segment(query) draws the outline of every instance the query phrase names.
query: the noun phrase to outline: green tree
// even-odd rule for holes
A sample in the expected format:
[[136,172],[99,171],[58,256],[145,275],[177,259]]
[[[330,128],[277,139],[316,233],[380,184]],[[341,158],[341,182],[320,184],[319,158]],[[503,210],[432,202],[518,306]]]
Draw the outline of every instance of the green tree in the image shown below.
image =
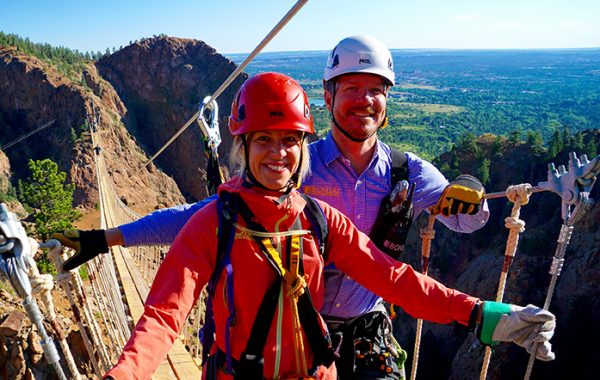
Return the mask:
[[521,141],[521,131],[517,129],[512,131],[509,134],[509,142],[514,145]]
[[548,144],[548,152],[550,157],[553,158],[557,156],[564,148],[564,144],[562,135],[561,134],[560,130],[556,129],[551,138]]
[[487,185],[490,183],[490,160],[486,158],[484,158],[477,171],[477,176],[481,182],[482,184]]
[[49,159],[33,161],[29,159],[28,166],[32,174],[24,181],[19,180],[18,187],[18,197],[34,220],[36,230],[34,234],[41,239],[45,239],[53,232],[60,231],[73,228],[72,223],[80,216],[80,212],[73,208],[73,193],[75,188],[74,184],[66,184],[66,173],[59,171],[56,163]]

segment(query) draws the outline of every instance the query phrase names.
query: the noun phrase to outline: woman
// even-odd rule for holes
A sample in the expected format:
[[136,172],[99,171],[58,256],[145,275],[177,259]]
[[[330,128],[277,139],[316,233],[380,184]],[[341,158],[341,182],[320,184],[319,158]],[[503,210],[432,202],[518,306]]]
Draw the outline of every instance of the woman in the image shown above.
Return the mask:
[[118,379],[148,379],[166,354],[203,287],[213,278],[212,303],[216,334],[203,375],[207,379],[245,378],[292,379],[304,378],[335,379],[336,373],[324,323],[318,312],[323,300],[323,270],[325,263],[333,263],[354,279],[389,301],[402,307],[413,316],[440,323],[458,322],[476,327],[478,321],[488,322],[487,333],[493,335],[501,315],[511,315],[510,305],[497,304],[486,312],[480,300],[444,286],[385,255],[343,215],[323,202],[318,203],[327,225],[325,253],[321,254],[314,218],[306,209],[314,202],[295,191],[309,168],[306,135],[315,132],[306,94],[294,80],[282,74],[264,73],[252,77],[241,86],[232,105],[229,128],[234,137],[232,160],[240,166],[239,175],[219,187],[219,198],[196,213],[179,234],[158,272],[146,302],[145,310],[117,364],[106,376]]

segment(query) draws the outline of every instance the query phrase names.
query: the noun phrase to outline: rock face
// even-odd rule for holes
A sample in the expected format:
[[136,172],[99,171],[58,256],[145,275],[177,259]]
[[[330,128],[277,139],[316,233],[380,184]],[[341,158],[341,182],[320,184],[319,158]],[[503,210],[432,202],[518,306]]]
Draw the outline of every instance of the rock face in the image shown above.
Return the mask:
[[[97,65],[99,72],[116,90],[127,109],[124,118],[126,127],[149,155],[154,154],[196,112],[204,97],[212,94],[228,77],[235,68],[235,64],[219,54],[212,48],[200,41],[167,37],[158,37],[133,44],[99,61]],[[205,187],[204,172],[206,164],[203,152],[201,134],[195,121],[174,143],[158,157],[156,164],[174,178],[185,195],[197,199],[203,198],[207,195]],[[224,142],[220,147],[220,154],[224,163],[227,159],[231,140],[227,131],[227,121],[233,96],[247,75],[242,73],[218,98],[221,131]]]

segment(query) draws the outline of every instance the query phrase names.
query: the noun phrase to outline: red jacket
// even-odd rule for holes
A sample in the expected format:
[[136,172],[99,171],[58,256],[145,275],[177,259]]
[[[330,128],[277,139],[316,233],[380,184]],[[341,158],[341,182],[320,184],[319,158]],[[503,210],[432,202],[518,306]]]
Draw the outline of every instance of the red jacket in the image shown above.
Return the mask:
[[[217,212],[215,201],[197,212],[188,222],[179,234],[159,269],[147,299],[144,311],[117,364],[108,374],[117,379],[148,379],[166,355],[200,293],[213,272],[216,260]],[[326,258],[349,276],[386,300],[399,306],[414,317],[440,323],[458,322],[467,325],[470,313],[478,299],[448,288],[428,277],[420,274],[407,264],[395,261],[377,249],[365,234],[357,230],[350,220],[338,211],[319,201],[326,217],[329,231]],[[232,357],[238,359],[244,349],[264,294],[276,278],[274,271],[252,238],[238,230],[230,256],[233,268],[236,321],[231,330]],[[241,186],[241,180],[237,177],[220,187],[218,191],[238,192],[261,224],[269,232],[290,230],[297,215],[302,212],[306,201],[294,190],[282,206],[274,202],[280,194],[269,193],[255,187],[250,189]],[[281,346],[277,347],[277,312],[274,318],[264,351],[265,377],[272,378],[274,373],[276,353],[280,352],[279,377],[292,376],[296,373],[295,352],[290,307],[288,297],[284,297],[281,330]],[[303,237],[303,264],[309,291],[317,311],[322,307],[324,289],[323,268],[325,264],[311,235]],[[225,271],[217,283],[213,300],[216,329],[216,345],[225,352],[225,323],[228,316],[224,293]],[[320,379],[335,379],[335,367],[320,370]],[[312,356],[305,337],[306,357],[310,367]],[[309,221],[303,213],[300,220],[305,228],[311,227]],[[229,378],[223,374],[219,378]]]

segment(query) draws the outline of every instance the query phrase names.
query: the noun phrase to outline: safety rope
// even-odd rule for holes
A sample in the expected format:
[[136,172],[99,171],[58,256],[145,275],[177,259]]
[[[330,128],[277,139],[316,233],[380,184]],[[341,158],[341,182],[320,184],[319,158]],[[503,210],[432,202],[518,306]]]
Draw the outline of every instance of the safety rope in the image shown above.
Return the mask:
[[[435,231],[434,226],[436,215],[431,214],[428,219],[428,225],[420,230],[420,236],[422,241],[421,260],[422,274],[427,275],[428,271],[430,251],[431,249],[431,242],[435,237]],[[418,363],[423,322],[423,319],[418,319],[417,323],[415,340],[415,344],[413,352],[413,359],[411,371],[411,380],[415,380],[416,376]]]
[[[304,276],[300,276],[299,270],[300,264],[301,236],[311,233],[306,230],[293,230],[288,232],[293,233],[291,238],[290,251],[290,267],[287,271],[283,264],[281,256],[281,245],[277,244],[279,249],[274,249],[271,238],[265,237],[262,242],[268,254],[276,265],[284,281],[289,299],[292,318],[296,365],[297,373],[304,376],[308,375],[308,370],[302,333],[302,328],[298,308],[298,299],[304,294],[307,284]],[[260,233],[261,237],[271,235],[277,238],[278,242],[282,232],[266,233]],[[245,232],[260,232],[246,228]]]
[[[506,191],[506,196],[510,202],[514,203],[510,216],[505,219],[505,225],[509,232],[505,250],[505,254],[495,301],[502,302],[506,284],[509,269],[516,253],[520,234],[525,231],[525,222],[520,219],[520,211],[522,206],[528,204],[530,196],[532,192],[532,186],[527,183],[524,184],[509,186]],[[484,358],[480,375],[480,380],[486,379],[492,352],[491,347],[486,346]]]

